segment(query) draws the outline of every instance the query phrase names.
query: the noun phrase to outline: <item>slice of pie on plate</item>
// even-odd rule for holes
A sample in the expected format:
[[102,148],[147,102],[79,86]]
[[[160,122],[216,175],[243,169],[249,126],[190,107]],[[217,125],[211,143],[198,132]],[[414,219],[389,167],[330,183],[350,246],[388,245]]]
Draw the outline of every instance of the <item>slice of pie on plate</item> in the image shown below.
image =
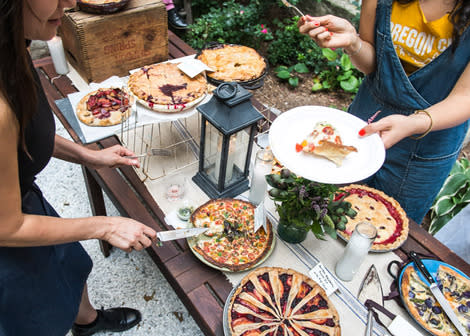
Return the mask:
[[353,146],[348,146],[344,145],[341,136],[335,127],[331,124],[325,121],[320,121],[315,126],[313,131],[300,143],[296,143],[296,151],[299,152],[301,151],[323,157],[335,163],[338,167],[342,165],[343,160],[352,152],[357,152],[357,149]]
[[79,102],[76,107],[76,115],[80,121],[89,126],[109,126],[119,124],[130,116],[132,110],[131,106],[133,102],[133,97],[129,95],[129,93],[122,89],[118,88],[101,88],[85,95]]
[[[371,248],[372,251],[391,251],[401,246],[407,238],[409,230],[408,219],[404,210],[395,199],[376,189],[362,185],[353,184],[340,188],[348,194],[343,200],[351,203],[351,208],[355,210],[358,214],[353,218],[348,218],[345,229],[337,231],[342,237],[348,240],[358,223],[366,221],[374,225],[377,230],[377,236]],[[344,196],[339,193],[339,197]]]
[[187,109],[196,105],[205,97],[207,90],[207,83],[203,73],[191,78],[182,72],[175,63],[160,63],[143,67],[130,75],[128,83],[128,87],[137,98],[138,102],[152,110],[159,112],[171,113],[178,112]]

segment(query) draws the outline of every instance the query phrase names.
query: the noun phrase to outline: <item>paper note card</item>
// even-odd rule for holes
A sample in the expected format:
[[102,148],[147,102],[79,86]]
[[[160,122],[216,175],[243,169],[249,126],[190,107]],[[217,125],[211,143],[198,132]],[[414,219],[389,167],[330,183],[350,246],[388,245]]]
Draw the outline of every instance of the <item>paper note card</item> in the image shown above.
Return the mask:
[[204,71],[214,71],[210,68],[204,63],[199,60],[195,59],[189,59],[178,64],[178,68],[182,71],[187,75],[192,78]]
[[309,276],[321,286],[325,291],[328,297],[329,296],[334,293],[338,288],[337,284],[335,279],[321,262],[317,263],[309,272]]

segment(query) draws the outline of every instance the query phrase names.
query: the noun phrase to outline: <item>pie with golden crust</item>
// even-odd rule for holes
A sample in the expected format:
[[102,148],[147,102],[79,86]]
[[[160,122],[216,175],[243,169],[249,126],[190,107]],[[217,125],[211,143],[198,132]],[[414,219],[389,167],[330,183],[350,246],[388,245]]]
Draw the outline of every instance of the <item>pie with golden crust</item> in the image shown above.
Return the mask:
[[179,112],[195,105],[203,99],[207,91],[207,83],[205,77],[201,74],[191,78],[181,71],[175,63],[160,63],[143,67],[130,75],[128,83],[129,88],[141,104],[155,111],[169,113]]
[[210,200],[195,210],[191,216],[191,222],[196,227],[206,227],[210,229],[204,233],[205,237],[199,238],[193,246],[193,250],[201,256],[212,265],[235,272],[248,269],[256,265],[264,259],[271,249],[273,242],[272,224],[268,221],[265,229],[261,228],[256,232],[254,232],[254,205],[248,202],[236,199],[226,198]]
[[209,72],[206,75],[216,80],[225,82],[236,81],[243,82],[258,79],[265,72],[266,66],[266,62],[265,61],[256,50],[245,46],[224,44],[213,48],[204,49],[197,58],[215,71]]
[[341,332],[338,313],[322,288],[314,281],[307,276],[291,269],[286,269],[275,267],[265,267],[254,270],[244,277],[231,298],[228,310],[228,325],[232,336],[273,336],[277,335],[302,336],[339,336]]
[[351,203],[351,208],[355,210],[358,214],[353,218],[348,218],[345,229],[338,231],[341,236],[348,240],[357,224],[365,221],[374,225],[377,229],[377,236],[370,250],[383,251],[393,250],[401,246],[407,238],[409,230],[408,221],[406,214],[400,205],[395,199],[376,189],[362,185],[353,184],[340,188],[349,194],[343,200]]
[[131,112],[131,106],[133,102],[133,98],[124,90],[119,88],[101,88],[85,95],[79,102],[76,108],[76,115],[80,121],[89,126],[109,126],[119,124],[130,116]]

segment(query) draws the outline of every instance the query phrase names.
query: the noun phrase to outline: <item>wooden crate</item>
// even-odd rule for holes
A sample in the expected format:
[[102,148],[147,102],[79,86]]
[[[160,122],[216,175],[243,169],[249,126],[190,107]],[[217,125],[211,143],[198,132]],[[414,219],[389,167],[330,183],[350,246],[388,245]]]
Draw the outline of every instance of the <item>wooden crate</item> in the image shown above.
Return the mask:
[[62,36],[65,52],[69,61],[88,82],[99,82],[114,75],[121,76],[129,75],[129,70],[146,65],[168,60],[168,46],[167,15],[165,7],[161,0],[131,0],[124,10],[113,14],[105,15],[88,14],[84,12],[72,10],[65,13],[59,33]]

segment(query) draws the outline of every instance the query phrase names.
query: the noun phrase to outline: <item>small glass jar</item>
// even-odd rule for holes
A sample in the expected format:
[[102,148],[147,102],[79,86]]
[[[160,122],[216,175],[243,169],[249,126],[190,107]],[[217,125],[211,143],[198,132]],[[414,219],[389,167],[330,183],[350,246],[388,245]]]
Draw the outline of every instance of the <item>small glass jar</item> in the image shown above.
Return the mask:
[[356,273],[371,247],[377,235],[377,231],[374,225],[367,222],[359,222],[356,226],[346,247],[342,256],[336,265],[335,272],[340,279],[344,281],[351,281]]
[[266,195],[267,189],[267,184],[265,176],[271,173],[274,157],[272,151],[269,149],[261,149],[257,151],[252,173],[251,177],[251,181],[249,195],[248,197],[249,201],[256,205],[258,205],[263,202]]

